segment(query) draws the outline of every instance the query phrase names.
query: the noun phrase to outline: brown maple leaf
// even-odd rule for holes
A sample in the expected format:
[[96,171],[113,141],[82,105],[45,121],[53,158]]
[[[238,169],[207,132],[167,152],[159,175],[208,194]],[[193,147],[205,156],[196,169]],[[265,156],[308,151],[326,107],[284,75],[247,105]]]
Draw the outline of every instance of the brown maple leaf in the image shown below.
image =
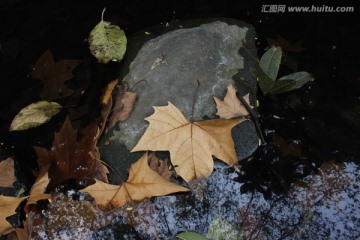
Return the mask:
[[96,146],[97,138],[96,138],[98,127],[95,125],[91,125],[87,132],[83,134],[82,138],[78,142],[78,136],[77,131],[72,128],[70,120],[67,117],[59,132],[55,133],[53,145],[51,152],[51,156],[53,160],[49,169],[49,176],[50,180],[49,185],[51,187],[70,179],[81,179],[97,177],[103,181],[107,181],[105,166],[104,166],[99,158],[100,154],[98,149]]
[[[229,119],[240,116],[244,116],[249,114],[248,112],[236,95],[237,90],[236,90],[232,84],[229,84],[227,88],[227,92],[225,96],[224,100],[221,100],[216,97],[214,97],[217,107],[217,111],[216,115],[217,115],[221,118],[225,119]],[[252,109],[254,107],[250,105],[249,98],[249,93],[243,97]]]
[[122,84],[117,86],[117,90],[116,95],[114,101],[114,105],[108,121],[107,127],[106,131],[112,128],[117,122],[121,121],[125,121],[130,115],[136,100],[137,96],[137,94],[129,90],[127,84],[123,83]]
[[6,159],[1,161],[0,164],[0,171],[1,175],[0,176],[0,187],[12,187],[14,182],[16,181],[15,173],[14,168],[14,161],[12,158],[8,158]]
[[224,119],[195,122],[188,121],[178,109],[174,105],[169,102],[168,106],[160,107],[154,107],[155,113],[145,119],[150,123],[146,131],[132,151],[132,152],[145,150],[158,151],[169,151],[171,160],[173,165],[177,166],[176,171],[184,180],[188,182],[199,177],[208,176],[213,172],[213,156],[231,165],[237,164],[237,157],[231,133],[231,129],[236,125],[245,120],[245,119],[226,120]]
[[32,73],[32,77],[39,79],[43,82],[43,89],[41,93],[41,98],[44,100],[51,100],[65,97],[71,95],[74,91],[66,86],[64,83],[73,77],[72,73],[76,66],[82,62],[78,60],[62,60],[55,63],[53,56],[49,48],[37,61],[34,67],[34,71]]
[[102,182],[96,179],[96,183],[80,191],[89,193],[93,197],[101,209],[109,209],[113,207],[120,207],[127,203],[130,203],[134,201],[140,201],[146,198],[165,195],[176,192],[181,192],[188,191],[188,189],[168,181],[152,170],[148,164],[148,155],[146,152],[137,162],[132,165],[129,171],[129,176],[127,181],[121,185],[114,185]]
[[11,197],[0,195],[0,235],[3,234],[8,231],[12,228],[11,224],[6,220],[6,218],[15,214],[16,213],[15,211],[18,206],[23,200],[27,198],[27,197],[18,198],[14,197]]
[[282,51],[296,52],[300,52],[306,49],[302,46],[302,40],[296,41],[298,42],[293,42],[293,43],[286,39],[280,36],[279,36],[275,39],[267,37],[266,38],[267,41],[269,46],[280,46]]

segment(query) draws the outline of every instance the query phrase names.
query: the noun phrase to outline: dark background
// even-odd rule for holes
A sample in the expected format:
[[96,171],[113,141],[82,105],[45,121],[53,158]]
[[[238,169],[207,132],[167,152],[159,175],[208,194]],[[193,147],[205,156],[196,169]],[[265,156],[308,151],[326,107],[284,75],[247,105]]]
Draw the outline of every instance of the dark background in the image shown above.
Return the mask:
[[[315,81],[301,93],[301,99],[305,106],[294,110],[305,116],[311,115],[301,128],[305,134],[318,150],[316,156],[324,154],[323,158],[328,159],[335,157],[341,160],[358,160],[358,147],[360,130],[342,119],[339,113],[344,109],[359,106],[360,68],[360,11],[358,1],[318,1],[291,3],[277,0],[267,1],[193,0],[157,0],[153,1],[127,0],[102,1],[88,0],[14,0],[0,2],[0,142],[2,150],[12,152],[25,162],[35,162],[35,157],[31,145],[50,146],[53,131],[59,127],[47,124],[39,128],[21,133],[10,133],[8,129],[11,122],[20,109],[38,100],[42,85],[40,80],[32,78],[31,71],[36,61],[46,49],[50,48],[56,61],[64,59],[79,59],[87,62],[86,69],[91,73],[91,83],[80,101],[91,101],[99,95],[103,86],[116,76],[121,63],[111,63],[106,66],[99,65],[90,54],[86,40],[91,30],[100,20],[102,9],[106,7],[104,20],[112,22],[125,30],[127,36],[145,28],[188,19],[214,17],[227,17],[243,20],[253,25],[257,33],[256,44],[260,56],[269,46],[266,38],[276,38],[281,37],[292,43],[302,42],[303,51],[288,51],[283,54],[295,63],[297,71],[308,71],[314,75]],[[261,13],[262,5],[272,5],[285,4],[289,6],[351,6],[355,8],[354,13]],[[286,139],[299,137],[295,126],[290,133],[285,129],[278,130]],[[264,115],[271,119],[272,102],[268,101],[263,110]],[[291,73],[293,69],[281,68],[280,75]],[[269,123],[264,126],[270,129],[283,123],[273,123]]]

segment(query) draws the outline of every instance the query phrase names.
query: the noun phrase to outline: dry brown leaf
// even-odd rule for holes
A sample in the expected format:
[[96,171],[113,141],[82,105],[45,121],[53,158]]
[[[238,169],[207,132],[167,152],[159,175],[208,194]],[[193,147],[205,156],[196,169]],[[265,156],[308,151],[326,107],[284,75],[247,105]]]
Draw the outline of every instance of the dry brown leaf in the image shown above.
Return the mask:
[[306,49],[302,46],[302,40],[292,43],[288,40],[280,36],[278,36],[277,39],[275,39],[267,37],[266,38],[267,41],[269,46],[280,46],[282,51],[296,52],[300,52]]
[[7,237],[7,240],[28,240],[29,238],[29,229],[27,219],[23,222],[24,228],[13,228]]
[[44,100],[51,100],[65,97],[70,95],[75,91],[68,88],[64,83],[73,77],[72,73],[76,66],[82,62],[78,60],[62,60],[55,63],[53,56],[50,50],[47,50],[37,61],[35,65],[34,70],[32,73],[32,77],[39,79],[43,82],[44,86],[40,97]]
[[212,155],[228,164],[232,165],[237,163],[237,157],[231,133],[231,129],[245,119],[226,120],[222,119],[218,120],[210,120],[198,122],[189,122],[178,109],[174,105],[169,102],[168,106],[160,107],[154,107],[155,113],[145,119],[150,123],[146,131],[132,151],[131,152],[148,150],[155,151],[169,151],[171,159],[173,165],[177,166],[176,171],[184,180],[188,182],[199,177],[208,176],[213,172],[213,162]]
[[127,181],[121,185],[113,185],[96,180],[96,183],[80,191],[89,193],[95,200],[98,205],[103,209],[107,209],[120,207],[127,203],[131,203],[133,201],[138,201],[155,196],[161,196],[176,192],[181,192],[188,191],[188,189],[166,180],[150,168],[148,164],[148,156],[146,152],[137,162],[132,165],[129,171],[129,177]]
[[13,184],[16,180],[14,169],[14,161],[12,158],[8,158],[0,162],[0,187],[13,187]]
[[137,94],[133,92],[129,91],[127,84],[123,83],[121,85],[117,86],[117,90],[116,95],[114,100],[114,104],[111,115],[110,115],[107,126],[107,130],[111,129],[117,122],[121,121],[125,121],[130,115],[136,100],[137,96]]
[[172,173],[169,169],[168,160],[160,160],[155,154],[155,152],[151,152],[149,155],[149,167],[154,171],[167,180],[170,180]]
[[18,198],[14,197],[11,197],[0,195],[0,235],[4,233],[12,228],[11,224],[6,220],[6,218],[15,214],[16,213],[15,211],[18,206],[23,200],[27,198],[27,197]]
[[[249,113],[248,112],[236,95],[237,90],[235,88],[232,84],[229,84],[227,88],[227,92],[225,96],[224,100],[221,100],[216,97],[214,97],[217,107],[217,111],[216,115],[217,115],[221,118],[227,119],[231,119],[235,117],[248,115]],[[249,98],[249,93],[243,97],[250,107],[252,108],[254,107],[250,105]]]

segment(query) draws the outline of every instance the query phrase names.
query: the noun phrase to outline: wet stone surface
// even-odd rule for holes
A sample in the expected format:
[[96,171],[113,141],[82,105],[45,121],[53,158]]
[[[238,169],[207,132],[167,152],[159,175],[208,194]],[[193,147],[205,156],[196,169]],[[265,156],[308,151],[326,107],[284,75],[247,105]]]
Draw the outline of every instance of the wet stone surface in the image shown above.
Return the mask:
[[[126,171],[132,163],[138,159],[138,154],[130,154],[129,152],[136,144],[148,126],[148,122],[143,119],[154,113],[153,106],[165,106],[170,102],[176,106],[184,115],[188,119],[200,120],[216,118],[216,106],[213,97],[224,98],[228,84],[234,83],[243,94],[250,92],[252,103],[255,99],[256,85],[255,69],[256,61],[250,54],[256,55],[254,43],[254,30],[252,26],[240,21],[228,19],[225,20],[212,20],[178,23],[177,28],[172,26],[162,31],[166,32],[148,40],[148,35],[158,31],[153,30],[143,30],[128,41],[133,44],[128,47],[128,56],[119,75],[119,80],[126,82],[138,95],[136,103],[129,119],[120,123],[108,132],[103,138],[100,144],[102,158],[121,174],[122,178],[126,179]],[[256,149],[258,142],[257,134],[252,123],[248,122],[234,128],[232,132],[239,160],[248,156]],[[118,184],[119,180],[110,175],[110,181]],[[192,117],[193,104],[194,108]]]

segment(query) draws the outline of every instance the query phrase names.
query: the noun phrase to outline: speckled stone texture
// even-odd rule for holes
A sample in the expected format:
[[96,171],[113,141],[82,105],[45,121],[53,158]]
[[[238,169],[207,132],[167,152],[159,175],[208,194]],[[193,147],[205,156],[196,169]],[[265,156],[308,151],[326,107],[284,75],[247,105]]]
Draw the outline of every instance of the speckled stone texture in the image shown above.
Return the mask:
[[[134,37],[129,39],[128,55],[120,72],[119,79],[127,83],[138,94],[138,98],[130,118],[114,127],[104,138],[109,145],[102,146],[102,158],[122,174],[126,174],[129,164],[136,160],[129,152],[136,144],[148,126],[148,122],[143,119],[154,113],[153,106],[165,106],[170,101],[189,119],[199,120],[216,118],[216,106],[213,97],[223,98],[229,83],[234,83],[243,94],[250,92],[253,101],[255,97],[256,80],[255,73],[255,58],[256,52],[254,44],[254,30],[252,26],[240,21],[227,19],[225,20],[214,20],[209,22],[177,23],[178,29],[174,26],[166,27],[161,30],[165,33],[146,41],[143,40],[160,30],[146,30],[139,33]],[[256,149],[258,141],[257,135],[251,121],[234,128],[233,135],[239,160],[249,155]]]

